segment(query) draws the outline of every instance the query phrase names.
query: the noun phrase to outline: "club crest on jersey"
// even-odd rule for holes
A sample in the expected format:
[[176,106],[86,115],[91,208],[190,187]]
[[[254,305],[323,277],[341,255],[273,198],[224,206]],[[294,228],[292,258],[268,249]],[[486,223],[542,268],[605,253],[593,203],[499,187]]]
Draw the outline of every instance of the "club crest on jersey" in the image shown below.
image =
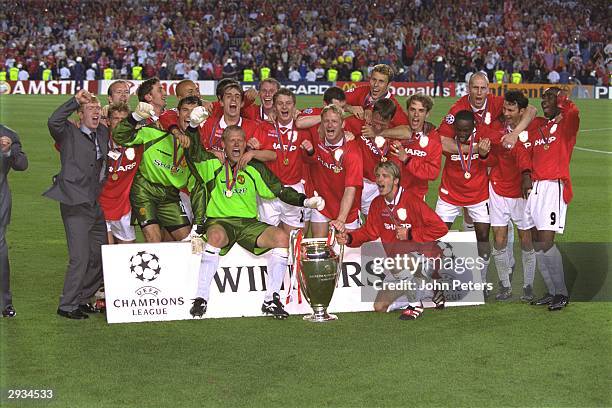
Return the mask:
[[134,148],[130,148],[132,147],[125,149],[125,155],[128,160],[134,160],[135,156],[135,152]]
[[484,121],[486,125],[492,124],[491,123],[491,116],[490,112],[486,112],[485,119]]
[[424,135],[422,135],[419,139],[419,145],[421,148],[425,148],[428,144],[429,140],[428,136]]
[[397,210],[397,214],[399,218],[401,221],[405,221],[407,217],[407,213],[405,208],[400,208]]
[[519,133],[519,140],[523,143],[527,142],[528,138],[528,133],[527,131],[523,131]]
[[553,125],[550,130],[550,134],[554,134],[556,132],[557,128],[557,124],[553,124]]
[[238,175],[236,179],[238,184],[244,184],[245,180],[244,176],[242,175]]
[[445,116],[445,121],[448,125],[452,125],[454,123],[455,119],[454,115],[453,114],[449,114]]

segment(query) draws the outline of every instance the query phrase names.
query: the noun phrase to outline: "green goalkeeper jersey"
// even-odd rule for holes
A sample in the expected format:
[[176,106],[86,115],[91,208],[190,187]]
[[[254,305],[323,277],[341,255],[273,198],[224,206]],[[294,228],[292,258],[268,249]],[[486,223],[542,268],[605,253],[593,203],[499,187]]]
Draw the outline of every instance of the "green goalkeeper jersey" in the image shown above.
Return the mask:
[[172,134],[152,126],[137,128],[138,122],[129,114],[126,119],[122,120],[113,132],[113,139],[116,143],[126,146],[143,145],[144,151],[138,171],[147,181],[169,187],[182,188],[186,186],[189,175],[189,170],[184,155],[184,150]]
[[283,186],[279,179],[261,162],[253,160],[242,170],[236,172],[229,164],[225,164],[218,160],[215,155],[204,150],[199,140],[197,130],[190,128],[186,132],[191,138],[192,142],[187,156],[191,174],[188,185],[191,195],[191,199],[194,216],[194,224],[202,224],[205,218],[257,218],[257,196],[266,199],[272,199],[276,197],[289,204],[302,207],[306,196],[289,187]]

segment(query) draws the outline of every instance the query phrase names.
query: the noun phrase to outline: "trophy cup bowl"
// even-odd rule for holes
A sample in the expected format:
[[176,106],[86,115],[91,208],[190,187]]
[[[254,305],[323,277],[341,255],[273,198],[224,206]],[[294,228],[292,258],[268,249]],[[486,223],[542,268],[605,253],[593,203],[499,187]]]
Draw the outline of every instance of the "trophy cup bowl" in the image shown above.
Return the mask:
[[298,250],[300,251],[299,261],[300,265],[298,275],[304,296],[313,310],[313,314],[304,316],[304,320],[315,322],[324,322],[337,320],[337,316],[327,313],[327,308],[332,298],[339,274],[339,268],[341,264],[341,256],[337,255],[332,246],[327,243],[328,239],[322,238],[320,239],[303,239]]

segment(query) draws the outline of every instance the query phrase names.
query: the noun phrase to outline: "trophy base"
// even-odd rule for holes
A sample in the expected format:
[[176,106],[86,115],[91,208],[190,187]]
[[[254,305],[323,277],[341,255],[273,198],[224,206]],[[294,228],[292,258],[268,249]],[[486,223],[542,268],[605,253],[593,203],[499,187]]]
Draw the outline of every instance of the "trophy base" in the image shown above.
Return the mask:
[[325,314],[317,314],[313,313],[313,314],[303,316],[303,320],[312,322],[317,323],[327,322],[331,321],[338,320],[337,316],[333,314],[323,313]]

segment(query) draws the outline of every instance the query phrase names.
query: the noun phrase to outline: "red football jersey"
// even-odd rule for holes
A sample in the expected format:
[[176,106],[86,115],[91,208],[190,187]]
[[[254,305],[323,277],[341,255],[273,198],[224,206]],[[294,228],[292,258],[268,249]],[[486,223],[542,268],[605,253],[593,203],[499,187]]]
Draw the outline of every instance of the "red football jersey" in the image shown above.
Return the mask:
[[[223,151],[222,142],[222,134],[227,125],[223,116],[219,118],[210,117],[199,127],[200,140],[203,147],[207,150],[212,150]],[[254,121],[247,119],[241,117],[237,125],[242,127],[245,133],[247,142],[252,137],[258,137],[258,130],[259,132],[258,124]]]
[[350,117],[344,120],[344,129],[353,133],[359,147],[363,161],[363,177],[375,183],[376,178],[374,172],[376,165],[386,156],[390,156],[389,145],[390,147],[389,141],[381,148],[377,147],[373,138],[368,138],[362,135],[362,127],[367,123],[363,120],[360,120],[354,117]]
[[108,171],[108,175],[99,197],[99,203],[105,215],[105,219],[114,221],[119,219],[132,210],[129,197],[132,183],[142,157],[142,146],[128,147],[118,146],[113,144],[113,151],[117,152],[120,156],[115,160],[109,157],[107,161]]
[[442,121],[437,131],[442,135],[450,137],[454,137],[455,133],[453,125],[455,119],[455,115],[460,111],[464,110],[473,111],[477,124],[489,126],[502,115],[503,109],[504,97],[488,94],[484,107],[480,110],[475,111],[470,103],[468,95],[463,96],[453,104],[448,113]]
[[[311,132],[310,136],[315,152],[311,157],[303,150],[303,157],[310,176],[306,180],[306,190],[308,197],[313,196],[315,191],[325,199],[325,207],[320,213],[332,220],[336,219],[340,210],[340,204],[346,187],[356,187],[357,191],[345,223],[351,223],[357,219],[361,201],[361,193],[363,186],[363,164],[360,150],[355,140],[347,142],[338,147],[327,146],[319,140],[318,134]],[[336,163],[334,152],[341,147],[343,151],[340,163]]]
[[[522,197],[522,191],[521,187],[522,179],[521,170],[519,164],[520,158],[518,157],[521,148],[520,141],[510,150],[502,146],[501,140],[504,135],[513,131],[507,125],[500,120],[495,120],[491,126],[492,131],[489,135],[492,143],[489,161],[491,168],[489,175],[490,182],[493,189],[500,196],[512,198],[518,198]],[[536,129],[546,121],[541,118],[535,118],[528,127],[527,131]]]
[[[460,155],[456,153],[451,154],[444,152],[446,159],[442,173],[442,177],[439,192],[440,198],[446,202],[458,206],[464,206],[477,204],[488,199],[488,176],[487,171],[488,163],[487,159],[481,159],[478,153],[476,144],[479,140],[489,137],[490,130],[484,126],[476,126],[475,131],[470,137],[467,143],[471,140],[473,144],[473,152],[471,158],[471,164],[467,165],[470,159],[469,154]],[[465,178],[465,174],[469,172],[469,178]],[[462,166],[461,156],[463,156],[464,165]]]
[[531,160],[532,180],[553,180],[560,179],[564,184],[564,202],[569,203],[573,196],[569,166],[579,127],[580,120],[578,107],[565,97],[559,104],[562,116],[560,122],[555,124],[553,120],[549,120],[536,129],[528,132],[528,141],[523,143],[522,147],[527,150]]
[[175,108],[166,110],[160,115],[159,120],[164,130],[169,130],[171,126],[178,126],[178,110]]
[[439,134],[434,128],[425,135],[421,132],[418,133],[409,141],[402,143],[406,152],[411,157],[405,165],[398,162],[402,171],[401,176],[401,184],[406,190],[422,199],[428,193],[428,182],[437,179],[440,173],[442,152],[442,148]]
[[[370,95],[370,84],[349,89],[345,91],[346,99],[346,104],[353,106],[360,106],[366,109],[372,110],[375,102]],[[390,127],[395,127],[401,125],[409,125],[408,117],[400,105],[390,91],[388,91],[384,98],[392,100],[396,106],[396,112],[391,121]]]
[[260,149],[274,150],[277,154],[277,160],[265,162],[265,163],[284,185],[291,185],[299,183],[301,180],[305,180],[303,158],[301,145],[304,140],[309,138],[309,132],[306,130],[300,130],[294,127],[294,122],[285,127],[278,124],[274,125],[268,122],[263,122],[260,126],[260,132],[258,132],[258,139],[261,145]]
[[[403,243],[395,249],[400,249],[404,252],[417,251],[424,253],[429,252],[418,246],[411,248],[405,244],[412,242],[417,243],[430,243],[443,237],[448,231],[446,224],[439,217],[423,200],[400,187],[393,202],[387,202],[385,196],[378,196],[372,201],[369,213],[364,226],[350,233],[351,238],[350,247],[358,247],[367,242],[380,238],[383,244]],[[396,231],[397,226],[409,228],[410,232],[408,240],[397,240]],[[387,253],[397,251],[389,251],[390,247],[386,245]]]

